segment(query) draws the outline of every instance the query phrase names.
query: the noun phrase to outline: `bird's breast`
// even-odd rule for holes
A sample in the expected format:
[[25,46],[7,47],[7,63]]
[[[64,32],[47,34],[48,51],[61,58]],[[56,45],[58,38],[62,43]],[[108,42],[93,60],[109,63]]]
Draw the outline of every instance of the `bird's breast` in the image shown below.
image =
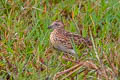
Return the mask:
[[55,45],[57,40],[56,39],[56,31],[52,31],[54,32],[51,32],[50,39],[51,44],[54,45]]

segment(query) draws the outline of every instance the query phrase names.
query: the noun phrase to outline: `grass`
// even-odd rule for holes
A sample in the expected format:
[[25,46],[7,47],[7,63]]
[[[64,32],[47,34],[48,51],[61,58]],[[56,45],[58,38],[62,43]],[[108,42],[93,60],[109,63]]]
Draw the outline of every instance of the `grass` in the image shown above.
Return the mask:
[[[1,0],[0,3],[0,79],[19,80],[50,80],[54,78],[58,73],[68,69],[72,68],[77,64],[66,59],[64,61],[63,56],[63,54],[59,54],[56,50],[49,48],[51,46],[49,41],[49,37],[51,30],[48,30],[47,26],[48,27],[52,21],[54,21],[58,19],[63,21],[64,22],[66,27],[65,28],[66,30],[71,32],[80,34],[84,37],[90,37],[93,43],[94,48],[90,50],[86,56],[83,56],[80,62],[82,65],[76,68],[74,73],[69,72],[73,74],[66,74],[62,75],[62,77],[57,79],[61,79],[70,80],[68,79],[77,80],[83,79],[92,80],[101,79],[103,80],[108,79],[119,80],[120,78],[120,22],[120,1],[118,0],[86,0],[80,1],[70,0],[72,1],[66,0]],[[93,67],[97,67],[99,72],[96,72],[96,70],[92,69]],[[79,54],[79,58],[81,56],[82,52],[76,52]],[[91,62],[89,63],[89,61],[93,61]],[[89,64],[91,63],[91,67]],[[101,75],[98,73],[102,73]],[[77,48],[76,51],[78,51]],[[83,60],[83,65],[82,62]]]

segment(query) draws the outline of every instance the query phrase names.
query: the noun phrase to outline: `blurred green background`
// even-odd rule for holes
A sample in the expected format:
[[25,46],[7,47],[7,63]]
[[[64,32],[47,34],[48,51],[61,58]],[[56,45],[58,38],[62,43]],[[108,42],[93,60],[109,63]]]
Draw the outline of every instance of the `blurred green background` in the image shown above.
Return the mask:
[[[53,76],[58,72],[62,71],[69,68],[74,65],[72,62],[63,60],[62,58],[63,54],[58,54],[57,50],[49,49],[50,46],[49,37],[51,31],[47,28],[52,22],[56,20],[60,20],[64,22],[65,24],[65,29],[70,32],[76,33],[81,35],[84,37],[91,37],[90,35],[90,31],[91,31],[94,42],[95,49],[91,50],[90,51],[88,55],[83,57],[82,61],[90,60],[94,61],[94,64],[100,68],[100,64],[96,57],[95,50],[98,54],[99,57],[102,62],[104,67],[111,71],[111,75],[109,72],[105,75],[110,79],[119,80],[120,78],[120,1],[118,0],[0,0],[0,79],[3,80],[52,80]],[[67,80],[83,80],[84,76],[82,72],[76,76],[76,72],[70,76],[64,79]],[[95,71],[90,69],[89,73],[86,76],[87,80],[94,80],[98,79],[98,77]],[[102,80],[107,79],[103,75]],[[84,68],[82,68],[78,71],[79,72]]]

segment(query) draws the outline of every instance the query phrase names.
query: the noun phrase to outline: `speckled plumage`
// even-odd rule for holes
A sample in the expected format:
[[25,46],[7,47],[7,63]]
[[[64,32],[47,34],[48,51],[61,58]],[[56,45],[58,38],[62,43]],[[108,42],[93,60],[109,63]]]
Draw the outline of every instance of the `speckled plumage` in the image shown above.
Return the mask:
[[77,34],[73,34],[73,33],[65,31],[64,28],[64,24],[60,21],[56,21],[52,23],[48,28],[52,28],[53,30],[50,35],[50,41],[51,43],[54,47],[55,48],[61,51],[69,53],[75,54],[75,52],[73,48],[72,42],[76,43],[75,44],[75,45],[80,46],[81,44],[82,48],[84,46],[88,46],[86,47],[92,46],[92,42],[88,39],[87,38],[83,38],[83,37]]

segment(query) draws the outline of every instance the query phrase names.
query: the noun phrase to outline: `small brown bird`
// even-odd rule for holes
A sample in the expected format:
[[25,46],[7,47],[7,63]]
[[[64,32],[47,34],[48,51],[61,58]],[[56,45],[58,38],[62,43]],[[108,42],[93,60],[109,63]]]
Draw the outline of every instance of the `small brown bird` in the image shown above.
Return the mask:
[[49,29],[53,29],[53,32],[51,32],[50,37],[50,41],[54,48],[55,48],[61,51],[73,54],[75,54],[75,50],[73,48],[73,43],[79,47],[84,47],[82,46],[86,47],[84,46],[88,47],[92,46],[92,42],[88,39],[87,38],[83,38],[83,37],[77,34],[74,34],[70,32],[65,31],[63,22],[62,22],[58,20],[54,22],[49,26],[48,27]]

